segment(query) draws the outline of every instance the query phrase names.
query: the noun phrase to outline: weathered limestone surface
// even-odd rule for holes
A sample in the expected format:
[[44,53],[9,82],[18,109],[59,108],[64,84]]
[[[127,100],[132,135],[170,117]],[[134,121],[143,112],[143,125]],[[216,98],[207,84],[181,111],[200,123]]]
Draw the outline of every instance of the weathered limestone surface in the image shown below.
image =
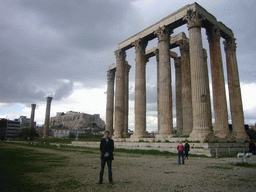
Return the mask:
[[141,38],[146,38],[150,40],[155,38],[154,32],[160,27],[166,26],[167,27],[172,26],[170,27],[176,28],[186,23],[187,22],[182,19],[187,15],[187,11],[190,10],[199,12],[204,16],[205,20],[205,22],[208,22],[214,25],[216,25],[221,29],[222,33],[221,32],[222,37],[226,38],[227,37],[233,37],[233,33],[232,30],[227,27],[222,23],[217,21],[215,17],[211,14],[209,13],[202,7],[198,4],[194,3],[190,5],[189,4],[185,6],[154,24],[142,31],[136,34],[124,41],[119,44],[118,49],[124,49],[126,50],[132,47],[132,43]]
[[123,135],[124,137],[128,137],[128,121],[129,105],[129,73],[131,66],[127,63],[129,62],[126,62],[125,71],[125,107],[124,112],[125,110],[124,115],[124,130]]
[[159,104],[158,110],[159,110],[159,125],[158,137],[161,137],[166,138],[173,135],[172,113],[172,100],[171,79],[170,57],[170,42],[169,44],[170,38],[170,29],[166,28],[167,27],[164,27],[160,28],[155,32],[158,37],[159,62],[159,87],[158,92],[159,90],[159,96],[158,100]]
[[30,129],[34,128],[34,120],[35,112],[36,104],[31,104],[31,111],[30,124]]
[[44,127],[44,131],[43,138],[48,138],[49,136],[49,126],[50,116],[50,112],[51,102],[53,98],[51,97],[47,97],[46,100],[47,98],[46,111],[45,120]]
[[116,84],[115,103],[115,120],[114,137],[121,138],[123,137],[124,127],[124,118],[125,110],[124,112],[125,100],[125,63],[126,65],[125,59],[126,55],[125,51],[121,50],[117,50],[116,52],[115,50],[116,60]]
[[201,142],[210,141],[214,141],[214,136],[212,132],[212,128],[210,127],[211,123],[211,116],[209,116],[210,102],[209,97],[210,99],[209,86],[209,81],[207,81],[208,74],[207,74],[205,69],[207,66],[204,60],[201,31],[202,22],[202,18],[198,12],[193,12],[186,17],[188,24],[189,34],[189,38],[190,42],[189,43],[190,56],[191,74],[192,96],[193,118],[193,129],[188,139],[192,141],[203,141]]
[[135,40],[134,44],[136,52],[136,58],[135,79],[135,127],[135,131],[133,135],[132,134],[132,138],[141,138],[146,136],[146,76],[145,71],[147,59],[145,55],[145,50],[147,45],[147,41],[144,41],[140,39],[136,41]]
[[176,112],[177,126],[177,131],[176,135],[182,135],[183,124],[182,103],[182,96],[181,98],[182,92],[182,88],[181,71],[181,59],[182,58],[178,57],[174,59],[175,69],[175,78],[176,96]]
[[108,70],[107,77],[107,98],[106,115],[106,131],[109,131],[111,134],[112,136],[113,132],[113,121],[114,103],[114,85],[115,73],[115,69],[111,69],[113,70]]
[[212,75],[213,99],[214,107],[215,120],[214,129],[214,135],[221,139],[222,139],[223,142],[230,141],[231,141],[231,137],[229,129],[228,120],[228,116],[227,105],[225,87],[224,73],[223,70],[222,57],[220,43],[220,31],[218,27],[216,26],[211,26],[211,27],[207,29],[207,33],[208,37],[210,52],[211,69]]
[[228,78],[229,95],[232,120],[232,135],[238,143],[247,140],[248,142],[249,138],[245,131],[244,126],[244,118],[242,102],[241,94],[239,77],[237,64],[236,51],[236,45],[235,40],[236,39],[232,38],[231,39],[224,41],[226,55],[226,59]]
[[[232,46],[234,39],[233,32],[222,23],[216,20],[216,18],[196,3],[184,7],[158,22],[119,44],[119,53],[123,52],[135,46],[136,52],[136,84],[135,115],[136,121],[135,136],[143,138],[146,130],[145,101],[146,95],[142,93],[146,90],[145,79],[145,65],[144,60],[156,55],[157,63],[157,91],[158,131],[157,140],[165,140],[171,137],[173,133],[172,97],[171,80],[170,55],[170,49],[180,46],[181,56],[181,93],[182,118],[177,114],[178,125],[179,135],[181,128],[181,118],[183,123],[182,130],[183,135],[190,135],[189,140],[194,141],[209,142],[214,141],[214,136],[212,128],[212,120],[207,59],[206,51],[203,51],[201,31],[202,27],[206,28],[210,47],[211,65],[212,68],[214,104],[216,122],[214,132],[217,137],[219,142],[231,141],[229,131],[227,128],[227,105],[225,95],[225,88],[220,47],[220,37],[226,39],[225,47],[226,53],[231,112],[233,125],[234,129],[232,135],[237,141],[244,141],[248,139],[243,125],[244,121],[242,104],[235,49]],[[121,139],[125,136],[126,130],[126,125],[124,117],[125,100],[121,97],[125,95],[125,84],[124,69],[125,57],[118,57],[116,66],[119,76],[117,80],[115,101],[117,105],[115,108],[115,137]],[[189,34],[189,46],[185,33],[181,33],[170,39],[170,29],[174,29],[186,23],[188,24]],[[142,48],[141,43],[145,44],[158,36],[158,47],[154,47],[146,51]],[[179,103],[177,103],[177,112],[179,113]]]
[[191,77],[190,64],[189,49],[189,45],[188,40],[182,39],[184,40],[179,40],[177,43],[179,44],[181,55],[181,67],[182,95],[182,106],[183,126],[183,130],[182,135],[188,135],[191,133],[193,126],[192,104],[191,85]]

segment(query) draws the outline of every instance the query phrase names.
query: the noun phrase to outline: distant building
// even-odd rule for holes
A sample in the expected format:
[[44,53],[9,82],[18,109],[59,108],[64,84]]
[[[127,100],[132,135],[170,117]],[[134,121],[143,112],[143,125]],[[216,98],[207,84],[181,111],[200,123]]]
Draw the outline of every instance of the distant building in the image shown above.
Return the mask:
[[57,128],[51,131],[53,131],[53,136],[56,138],[69,138],[69,128],[61,127],[62,128]]
[[59,112],[58,111],[57,116],[53,117],[50,118],[50,126],[52,127],[56,127],[60,126],[68,128],[81,128],[94,127],[105,128],[105,122],[101,119],[99,114],[96,114],[92,115],[84,113],[69,111],[70,112],[66,112],[66,114],[63,112]]
[[18,119],[14,120],[0,119],[0,139],[3,140],[7,140],[11,139],[16,138],[18,137],[21,129],[21,125],[19,120],[18,122]]
[[[17,120],[19,121],[21,125],[21,129],[30,128],[30,118],[28,118],[25,116],[19,116],[21,117]],[[36,122],[34,122],[34,126],[32,127],[36,127]]]

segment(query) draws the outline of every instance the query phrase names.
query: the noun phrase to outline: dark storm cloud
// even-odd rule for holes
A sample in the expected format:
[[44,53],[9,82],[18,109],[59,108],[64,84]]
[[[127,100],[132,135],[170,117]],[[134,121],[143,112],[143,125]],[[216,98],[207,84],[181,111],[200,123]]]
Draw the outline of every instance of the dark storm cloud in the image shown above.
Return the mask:
[[73,82],[67,82],[69,83],[65,83],[58,89],[57,89],[53,97],[54,97],[55,100],[61,100],[61,99],[69,96],[73,91]]
[[[45,100],[45,96],[53,94],[56,100],[67,97],[72,94],[73,88],[73,82],[81,82],[86,88],[91,87],[100,86],[106,83],[106,71],[108,66],[115,61],[114,52],[119,42],[123,40],[123,36],[128,33],[126,28],[133,29],[128,32],[136,30],[137,22],[134,22],[132,26],[126,25],[122,22],[128,18],[131,19],[136,17],[136,13],[131,6],[129,1],[82,0],[80,1],[52,1],[48,0],[42,1],[23,0],[17,1],[0,1],[0,9],[1,13],[0,22],[0,56],[1,60],[0,81],[1,79],[0,100],[1,103],[28,103]],[[63,84],[63,79],[69,80],[69,83]]]

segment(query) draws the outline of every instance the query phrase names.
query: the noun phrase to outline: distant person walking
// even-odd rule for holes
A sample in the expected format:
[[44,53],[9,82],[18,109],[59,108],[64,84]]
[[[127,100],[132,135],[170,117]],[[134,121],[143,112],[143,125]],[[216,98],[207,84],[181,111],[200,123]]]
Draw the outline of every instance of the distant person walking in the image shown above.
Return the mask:
[[105,138],[102,139],[100,143],[101,159],[101,166],[100,175],[100,179],[98,183],[98,184],[102,184],[103,182],[103,180],[104,168],[107,161],[108,169],[108,173],[109,183],[113,185],[112,170],[112,160],[114,160],[113,156],[114,146],[114,142],[110,137],[110,133],[109,131],[105,131]]
[[180,157],[182,157],[182,164],[184,164],[184,154],[183,153],[184,149],[184,145],[183,147],[182,142],[179,142],[179,145],[177,146],[178,154],[178,163],[181,164],[180,161]]
[[188,160],[188,151],[190,151],[190,146],[186,140],[184,147],[185,149],[185,160],[187,158]]

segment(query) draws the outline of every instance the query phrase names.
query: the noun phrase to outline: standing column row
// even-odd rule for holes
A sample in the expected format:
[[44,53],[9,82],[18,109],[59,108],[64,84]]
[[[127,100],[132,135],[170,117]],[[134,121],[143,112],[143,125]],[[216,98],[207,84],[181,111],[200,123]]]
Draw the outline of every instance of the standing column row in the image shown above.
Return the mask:
[[211,26],[211,27],[207,29],[207,33],[210,51],[211,70],[212,74],[213,99],[214,109],[215,120],[214,129],[214,135],[218,137],[220,142],[221,141],[225,142],[227,141],[231,141],[230,133],[229,129],[228,120],[228,116],[227,105],[225,88],[225,84],[223,68],[222,57],[220,43],[220,31],[217,26]]
[[[106,131],[109,131],[112,135],[114,132],[114,128],[113,130],[114,124],[113,125],[114,119],[114,88],[115,80],[116,68],[112,68],[114,69],[108,70],[107,75],[107,95],[106,114]],[[128,105],[129,99],[129,71],[131,67],[126,60],[125,65],[125,83],[124,92],[125,90],[124,99],[124,115],[123,113],[124,118],[123,123],[124,121],[124,127],[122,130],[118,129],[117,130],[115,133],[117,133],[123,137],[127,137],[128,135],[128,110],[129,103]],[[122,131],[123,129],[123,133]],[[118,132],[119,130],[119,134]]]
[[230,99],[230,105],[232,120],[232,137],[234,137],[237,142],[241,142],[248,141],[249,137],[246,133],[244,126],[244,118],[242,102],[240,84],[238,71],[236,53],[236,46],[235,39],[231,38],[224,41],[225,50],[226,54],[226,59],[228,78],[229,95]]

